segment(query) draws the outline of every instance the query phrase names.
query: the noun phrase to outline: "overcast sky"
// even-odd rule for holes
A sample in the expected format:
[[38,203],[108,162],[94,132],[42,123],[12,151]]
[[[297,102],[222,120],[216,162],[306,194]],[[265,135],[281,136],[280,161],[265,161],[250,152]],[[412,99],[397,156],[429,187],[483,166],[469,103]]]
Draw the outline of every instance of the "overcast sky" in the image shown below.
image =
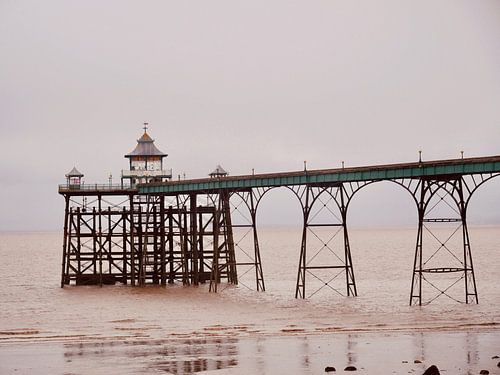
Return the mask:
[[[111,172],[116,182],[127,163],[123,155],[134,148],[144,120],[150,123],[150,132],[160,150],[168,153],[167,163],[175,175],[185,173],[189,178],[203,177],[219,163],[232,174],[298,170],[307,159],[309,169],[338,167],[343,159],[347,167],[417,160],[420,148],[426,160],[458,157],[462,149],[466,156],[500,155],[500,1],[334,1],[241,1],[237,0],[211,1],[40,1],[0,0],[0,230],[62,229],[63,200],[57,193],[57,185],[74,165],[84,173],[86,182],[105,182]],[[386,184],[367,188],[353,207],[353,221],[361,225],[412,224],[416,217],[406,193]],[[288,193],[273,193],[263,201],[261,223],[289,225],[299,206]],[[500,181],[485,186],[471,208],[477,223],[500,222]]]

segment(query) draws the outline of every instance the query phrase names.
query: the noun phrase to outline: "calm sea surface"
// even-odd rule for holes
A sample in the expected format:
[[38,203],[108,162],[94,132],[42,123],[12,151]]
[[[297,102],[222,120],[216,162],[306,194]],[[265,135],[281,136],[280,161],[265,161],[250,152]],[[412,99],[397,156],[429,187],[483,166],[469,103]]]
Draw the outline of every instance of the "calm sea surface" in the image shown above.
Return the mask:
[[[208,286],[192,287],[175,286],[134,288],[125,285],[59,288],[62,238],[61,233],[0,233],[0,373],[110,373],[110,369],[120,369],[121,373],[153,372],[188,373],[211,370],[230,371],[245,368],[257,373],[291,373],[317,373],[333,360],[340,367],[349,363],[371,363],[371,371],[388,371],[377,361],[369,359],[391,351],[390,343],[398,342],[397,373],[411,371],[404,362],[417,358],[435,358],[441,350],[449,358],[458,358],[453,368],[476,368],[492,355],[500,354],[500,227],[475,227],[470,230],[480,304],[465,305],[447,297],[463,300],[463,280],[457,282],[443,294],[439,291],[453,284],[456,274],[441,275],[424,284],[424,300],[436,299],[426,307],[408,306],[416,235],[415,230],[352,230],[350,239],[359,297],[355,298],[342,297],[336,290],[344,293],[342,274],[326,286],[319,279],[329,281],[332,275],[308,275],[308,294],[315,294],[310,298],[302,301],[294,298],[301,230],[297,229],[260,229],[262,259],[267,292],[254,292],[254,271],[239,270],[241,285],[237,287],[222,286],[219,294],[208,294]],[[322,248],[321,243],[328,242],[316,259],[340,256],[343,252],[335,236],[332,240],[318,240],[317,249],[310,249],[311,256]],[[430,261],[455,263],[452,239]],[[441,247],[440,241],[429,237],[427,258]],[[451,230],[437,231],[438,237],[447,238]],[[447,338],[437,352],[434,347],[443,338]],[[244,239],[239,243],[246,252]]]

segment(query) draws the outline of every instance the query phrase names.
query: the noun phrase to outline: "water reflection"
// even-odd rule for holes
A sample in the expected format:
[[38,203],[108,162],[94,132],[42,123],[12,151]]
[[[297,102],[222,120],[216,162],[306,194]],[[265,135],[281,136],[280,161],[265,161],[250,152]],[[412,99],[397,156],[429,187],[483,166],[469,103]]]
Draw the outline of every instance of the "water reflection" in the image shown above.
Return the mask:
[[430,363],[439,365],[452,357],[453,361],[451,364],[455,369],[462,371],[467,371],[466,374],[471,375],[477,373],[474,371],[480,364],[480,355],[478,347],[478,334],[473,332],[465,332],[458,334],[430,333],[419,332],[413,335],[414,360],[415,359],[423,362],[422,367],[428,366]]
[[477,347],[477,335],[467,332],[465,337],[466,343],[467,359],[468,371],[468,375],[472,375],[472,371],[470,369],[477,366],[479,361],[479,355]]
[[264,358],[265,348],[265,344],[263,339],[259,337],[259,338],[256,339],[256,365],[257,373],[262,374],[264,373],[265,363]]
[[99,363],[99,367],[107,360],[113,362],[119,359],[126,361],[133,358],[136,366],[146,373],[154,370],[158,370],[173,374],[190,374],[205,371],[223,369],[238,366],[238,340],[234,338],[209,338],[205,339],[196,339],[141,341],[106,342],[69,344],[65,345],[64,359],[73,366],[78,366],[78,360],[87,363]]
[[347,361],[348,365],[355,366],[357,363],[357,357],[356,352],[357,354],[356,346],[357,342],[356,337],[351,334],[347,334]]
[[308,337],[306,336],[304,336],[302,340],[301,350],[303,354],[303,368],[309,368],[310,364],[309,353],[310,352],[309,348],[309,344]]
[[373,374],[392,373],[423,373],[424,369],[433,364],[444,372],[456,374],[477,374],[483,368],[491,370],[498,361],[492,359],[492,353],[500,344],[498,331],[477,333],[473,332],[448,333],[444,332],[428,332],[381,334],[367,333],[363,334],[293,335],[279,337],[264,335],[242,337],[196,336],[192,338],[172,336],[168,339],[147,339],[108,337],[100,339],[94,338],[88,341],[68,343],[32,343],[29,347],[24,344],[0,346],[0,373],[39,374],[55,373],[104,375],[117,373],[122,374],[147,374],[156,373],[185,374],[232,369],[235,373],[268,374],[321,374],[327,366],[336,367],[338,372],[349,365],[357,367],[360,372]]

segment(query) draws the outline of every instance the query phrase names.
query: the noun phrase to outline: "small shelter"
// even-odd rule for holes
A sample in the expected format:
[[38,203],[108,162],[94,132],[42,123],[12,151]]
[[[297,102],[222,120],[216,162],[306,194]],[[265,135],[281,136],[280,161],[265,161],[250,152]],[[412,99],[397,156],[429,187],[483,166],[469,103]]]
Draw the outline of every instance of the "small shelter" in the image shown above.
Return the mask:
[[209,174],[210,178],[217,178],[224,177],[228,175],[227,171],[224,170],[221,166],[222,165],[217,165],[215,169],[215,170],[210,173]]
[[73,169],[65,175],[67,180],[67,185],[70,186],[77,186],[81,185],[81,181],[84,176],[81,172],[76,169],[76,167],[73,167]]

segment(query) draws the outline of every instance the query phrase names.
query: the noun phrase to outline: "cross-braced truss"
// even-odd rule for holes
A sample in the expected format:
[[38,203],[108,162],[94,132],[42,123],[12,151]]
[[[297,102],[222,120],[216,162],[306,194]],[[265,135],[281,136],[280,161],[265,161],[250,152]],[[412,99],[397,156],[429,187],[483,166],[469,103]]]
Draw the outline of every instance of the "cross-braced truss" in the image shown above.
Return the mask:
[[[421,305],[428,304],[440,297],[444,296],[461,303],[478,303],[478,296],[475,278],[467,220],[467,208],[473,193],[485,182],[499,174],[485,174],[465,176],[460,175],[437,179],[421,179],[419,189],[415,194],[418,200],[418,213],[419,219],[410,298],[410,305],[416,304]],[[465,293],[464,298],[460,299],[456,290],[463,281]],[[431,297],[426,300],[422,299],[425,285],[432,291]],[[428,244],[426,249],[432,251],[424,253],[424,240]]]
[[239,191],[232,194],[230,201],[233,224],[233,232],[235,236],[235,248],[238,259],[236,265],[243,269],[239,274],[239,284],[243,285],[249,289],[253,289],[244,280],[246,274],[250,274],[254,270],[256,291],[265,291],[265,285],[262,266],[256,219],[257,211],[258,206],[264,194],[270,190],[270,188],[255,188],[244,191]]
[[[265,193],[278,185],[268,186],[213,190],[170,194],[141,194],[124,190],[120,192],[77,192],[74,196],[70,190],[63,190],[65,209],[61,286],[69,284],[112,284],[118,282],[134,285],[178,283],[185,285],[196,285],[210,281],[210,291],[217,291],[222,280],[251,289],[250,275],[254,275],[257,291],[265,290],[256,219],[258,206]],[[428,304],[443,296],[464,303],[478,303],[478,298],[467,221],[467,210],[471,197],[481,185],[500,173],[461,174],[428,177],[384,178],[405,188],[414,199],[418,212],[418,226],[409,305]],[[357,181],[311,183],[284,185],[296,195],[302,206],[303,224],[295,296],[299,298],[313,297],[328,292],[345,296],[357,296],[357,291],[347,223],[348,207],[354,196],[360,189],[377,181],[368,179]],[[461,299],[457,290],[463,284],[466,298]]]
[[[347,227],[347,205],[353,193],[359,189],[359,184],[339,184],[332,186],[300,186],[291,188],[301,203],[303,214],[303,226],[301,247],[295,294],[296,298],[302,298],[311,297],[326,290],[330,290],[340,295],[357,296],[357,291],[354,274]],[[311,286],[312,291],[306,296],[306,279],[309,275],[312,280]]]

